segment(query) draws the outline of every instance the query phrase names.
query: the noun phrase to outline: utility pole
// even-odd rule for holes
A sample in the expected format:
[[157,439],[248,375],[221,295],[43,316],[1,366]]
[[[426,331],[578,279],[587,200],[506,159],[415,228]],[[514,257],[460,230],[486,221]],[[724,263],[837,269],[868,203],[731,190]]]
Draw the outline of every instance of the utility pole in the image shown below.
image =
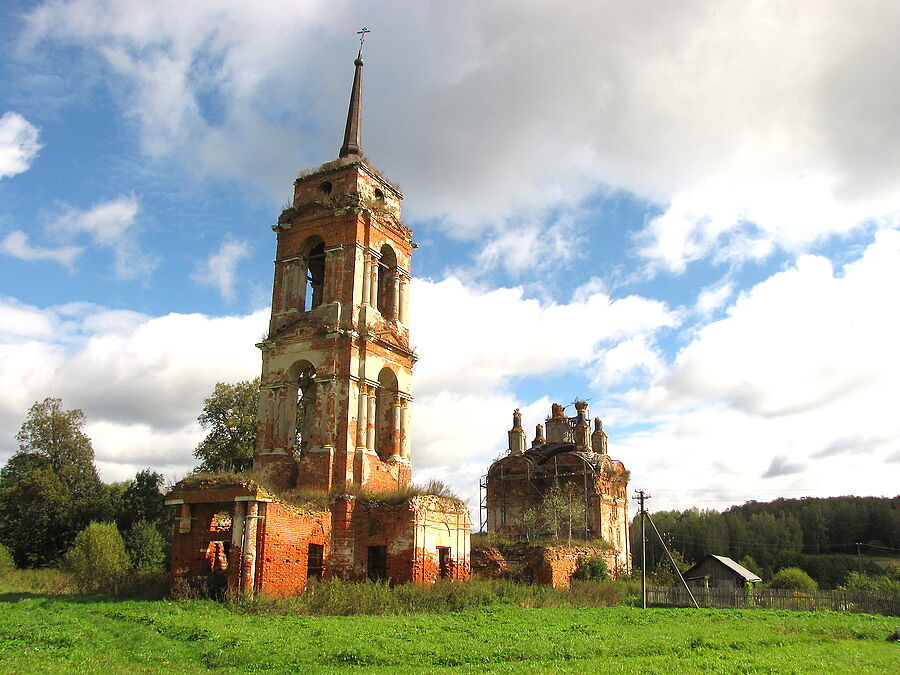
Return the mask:
[[860,547],[861,543],[860,542],[855,542],[857,553],[859,572],[861,575],[863,572]]
[[648,513],[647,517],[671,563],[674,570],[691,599],[692,602],[697,609],[699,609],[699,605],[696,600],[681,572],[678,568],[674,560],[668,547],[660,534],[658,529]]
[[650,498],[650,495],[645,495],[644,490],[637,490],[637,496],[632,498],[639,500],[641,529],[641,586],[642,608],[646,609],[647,605],[646,580],[646,528],[645,530],[646,521],[645,500]]

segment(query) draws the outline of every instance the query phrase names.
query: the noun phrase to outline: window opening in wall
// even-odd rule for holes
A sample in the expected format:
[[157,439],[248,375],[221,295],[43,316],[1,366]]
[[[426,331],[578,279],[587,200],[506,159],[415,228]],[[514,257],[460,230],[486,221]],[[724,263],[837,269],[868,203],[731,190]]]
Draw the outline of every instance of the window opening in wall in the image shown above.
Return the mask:
[[223,511],[217,513],[212,516],[209,529],[212,531],[225,531],[230,530],[232,523],[232,517],[228,512]]
[[374,581],[387,579],[387,550],[386,546],[368,546],[368,578]]
[[324,546],[320,544],[308,544],[307,573],[307,578],[321,580],[323,575],[324,565]]
[[384,318],[389,319],[395,318],[396,307],[394,305],[394,288],[397,271],[397,262],[396,255],[391,247],[385,243],[381,250],[381,258],[378,264],[377,273],[377,308]]
[[377,200],[382,201],[383,201],[385,197],[384,192],[377,188],[374,191],[374,195]]
[[324,181],[320,186],[320,191],[326,195],[331,193],[333,187],[331,181]]
[[307,364],[300,371],[297,382],[297,400],[294,447],[295,452],[302,453],[310,447],[310,441],[315,424],[316,388],[316,376],[315,369],[311,364]]
[[437,547],[438,557],[438,576],[442,579],[446,579],[451,577],[451,566],[450,547],[444,546]]
[[325,255],[324,242],[320,242],[313,247],[305,258],[307,270],[306,289],[304,303],[304,311],[309,311],[319,306],[323,301],[323,296],[325,276]]

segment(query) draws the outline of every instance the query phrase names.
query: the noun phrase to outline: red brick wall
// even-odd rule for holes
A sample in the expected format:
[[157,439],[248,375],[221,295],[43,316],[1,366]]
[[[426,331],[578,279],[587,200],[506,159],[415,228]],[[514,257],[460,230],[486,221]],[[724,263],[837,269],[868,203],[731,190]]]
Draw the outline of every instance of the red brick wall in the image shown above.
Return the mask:
[[[289,595],[304,590],[307,583],[309,543],[323,545],[324,576],[362,581],[368,577],[368,547],[385,546],[387,553],[387,578],[391,583],[434,582],[439,576],[438,546],[451,545],[449,578],[460,580],[468,579],[470,573],[468,551],[469,522],[466,508],[456,500],[434,497],[416,497],[398,505],[376,504],[349,496],[335,499],[330,511],[314,512],[299,509],[277,501],[257,502],[260,518],[246,521],[256,523],[254,590],[274,595]],[[206,584],[216,560],[221,567],[221,557],[213,554],[228,547],[227,581],[230,589],[240,588],[240,572],[244,551],[240,551],[240,535],[233,545],[236,503],[239,515],[247,502],[234,502],[234,487],[229,490],[212,488],[196,490],[182,495],[192,500],[193,519],[191,530],[181,533],[178,520],[174,528],[171,567],[171,582],[188,581],[201,585]],[[233,519],[229,527],[210,531],[210,524],[215,513],[227,512]],[[197,501],[207,495],[222,498],[231,497],[232,501],[201,503]]]
[[571,548],[565,547],[544,548],[535,577],[535,582],[559,588],[567,588],[570,584],[571,575],[577,570],[580,559],[598,557],[603,558],[612,575],[614,571],[615,552],[605,549],[585,547]]
[[308,556],[309,543],[324,545],[324,555],[326,562],[330,555],[331,514],[327,512],[306,513],[276,501],[266,504],[257,553],[257,589],[272,595],[290,595],[303,590],[307,585]]
[[577,569],[580,561],[585,558],[599,557],[603,558],[612,574],[614,569],[614,551],[590,547],[548,547],[519,544],[504,552],[492,547],[472,547],[472,568],[489,578],[512,576],[536,583],[566,589],[570,584],[571,577]]

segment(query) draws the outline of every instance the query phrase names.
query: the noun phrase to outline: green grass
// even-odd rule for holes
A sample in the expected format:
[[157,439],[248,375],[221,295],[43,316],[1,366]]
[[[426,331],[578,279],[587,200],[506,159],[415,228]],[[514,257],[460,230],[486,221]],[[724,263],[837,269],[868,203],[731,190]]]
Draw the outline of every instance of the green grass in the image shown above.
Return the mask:
[[633,607],[528,609],[504,604],[441,614],[327,616],[279,615],[242,612],[210,601],[119,601],[81,596],[45,596],[7,593],[0,596],[0,671],[17,673],[54,672],[189,673],[206,671],[335,672],[431,673],[436,672],[569,672],[602,671],[617,673],[748,673],[895,672],[900,659],[900,644],[885,641],[897,627],[898,619],[857,614],[747,610],[638,609]]

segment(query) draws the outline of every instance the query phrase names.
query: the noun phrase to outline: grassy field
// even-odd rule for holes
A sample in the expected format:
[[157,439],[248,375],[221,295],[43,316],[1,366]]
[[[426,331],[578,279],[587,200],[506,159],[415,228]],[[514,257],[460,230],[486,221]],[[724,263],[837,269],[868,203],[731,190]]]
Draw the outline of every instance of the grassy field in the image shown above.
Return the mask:
[[885,641],[900,625],[899,619],[856,614],[746,610],[637,609],[632,607],[527,609],[511,606],[494,606],[451,613],[404,616],[283,616],[242,611],[208,601],[119,601],[79,596],[8,593],[0,595],[0,671],[18,673],[51,672],[176,672],[220,671],[381,672],[579,672],[602,669],[607,672],[678,673],[704,672],[743,673],[899,672],[900,644]]

